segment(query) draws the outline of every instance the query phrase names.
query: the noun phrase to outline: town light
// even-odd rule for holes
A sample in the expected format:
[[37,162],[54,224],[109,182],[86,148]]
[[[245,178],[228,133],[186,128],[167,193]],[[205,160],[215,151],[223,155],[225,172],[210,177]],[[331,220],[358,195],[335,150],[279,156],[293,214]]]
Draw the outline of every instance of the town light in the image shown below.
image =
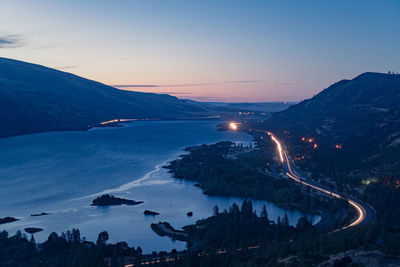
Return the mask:
[[232,122],[229,124],[230,129],[233,130],[237,130],[238,127],[236,123]]

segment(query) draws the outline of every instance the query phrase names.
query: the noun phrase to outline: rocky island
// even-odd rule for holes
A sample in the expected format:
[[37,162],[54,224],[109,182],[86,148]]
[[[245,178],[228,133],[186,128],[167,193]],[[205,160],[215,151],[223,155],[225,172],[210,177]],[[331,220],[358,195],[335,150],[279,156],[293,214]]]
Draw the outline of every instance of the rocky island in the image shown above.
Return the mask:
[[148,215],[153,216],[161,214],[160,213],[148,210],[145,210],[144,213],[144,215]]
[[20,220],[13,217],[3,217],[5,218],[0,218],[0,225],[3,224],[9,223]]
[[188,243],[189,239],[188,235],[185,231],[177,230],[173,227],[167,222],[160,222],[156,224],[152,223],[151,226],[152,230],[156,233],[161,236],[167,236],[173,239],[181,241],[187,241]]
[[31,214],[31,216],[35,217],[49,215],[52,213],[44,212],[40,212],[42,213]]
[[24,228],[24,231],[30,234],[32,234],[43,231],[43,229],[41,228],[31,227],[27,227],[29,228]]
[[112,196],[113,195],[105,194],[101,196],[92,201],[92,206],[102,206],[121,205],[138,205],[144,203],[143,201],[138,201],[126,199],[121,198]]

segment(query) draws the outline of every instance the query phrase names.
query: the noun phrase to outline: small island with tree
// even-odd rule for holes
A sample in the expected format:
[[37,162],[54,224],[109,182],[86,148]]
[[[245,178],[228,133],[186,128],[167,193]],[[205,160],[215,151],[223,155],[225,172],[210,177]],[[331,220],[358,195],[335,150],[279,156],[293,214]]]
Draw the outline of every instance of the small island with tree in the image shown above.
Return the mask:
[[161,214],[159,213],[154,211],[146,210],[144,211],[144,215],[153,216]]
[[121,198],[112,196],[113,195],[105,194],[101,196],[92,201],[92,206],[102,206],[121,205],[138,205],[144,203],[143,201],[138,201],[126,199]]
[[3,217],[5,218],[0,218],[0,225],[3,224],[14,222],[19,220],[19,219],[12,217]]
[[42,213],[31,214],[32,217],[44,216],[49,215],[52,213],[44,212],[40,212]]
[[35,233],[43,231],[43,230],[42,228],[32,227],[27,227],[29,228],[24,228],[24,231],[30,234],[35,234]]

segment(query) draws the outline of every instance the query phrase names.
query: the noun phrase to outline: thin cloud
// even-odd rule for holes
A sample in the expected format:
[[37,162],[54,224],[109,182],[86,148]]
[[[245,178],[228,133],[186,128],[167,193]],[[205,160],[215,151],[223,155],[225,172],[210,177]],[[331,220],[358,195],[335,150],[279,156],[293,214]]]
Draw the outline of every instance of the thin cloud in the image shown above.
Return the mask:
[[[119,89],[120,88],[157,88],[161,86],[151,85],[137,85],[133,86],[129,85],[122,85],[124,86],[118,85],[111,85],[114,87]],[[170,91],[160,91],[156,90],[158,91],[150,91],[150,93],[162,94],[179,95],[191,95],[194,93],[190,92],[186,92]]]
[[144,85],[130,84],[110,85],[117,88],[136,88],[155,87],[190,87],[203,86],[218,85],[226,83],[234,84],[233,83],[239,84],[248,83],[259,83],[263,81],[257,80],[239,80],[237,81],[229,81],[210,83],[196,83],[176,84],[160,85],[146,84]]
[[38,50],[47,49],[56,48],[62,46],[59,44],[48,44],[46,45],[39,45],[33,46],[33,48]]
[[239,80],[235,81],[226,81],[223,83],[260,83],[263,81],[259,80]]
[[130,87],[134,88],[139,87],[137,88],[152,87],[182,87],[201,86],[212,85],[215,83],[190,83],[186,84],[177,84],[159,85],[146,84],[144,85],[131,84],[115,85],[110,85],[117,88],[130,88]]
[[110,85],[110,86],[118,88],[132,88],[139,87],[137,88],[150,87],[161,87],[157,85],[134,85],[130,84],[128,85]]
[[206,96],[199,96],[190,98],[191,99],[199,101],[212,102],[222,102],[237,101],[242,99],[240,98],[232,97],[228,97]]
[[240,97],[230,97],[223,95],[225,94],[214,93],[211,93],[207,94],[194,96],[190,96],[190,99],[198,101],[213,102],[221,102],[238,101],[243,99]]
[[68,66],[64,66],[56,67],[56,69],[63,70],[76,68],[79,66],[75,66],[72,65]]
[[2,35],[4,36],[0,36],[0,48],[16,48],[21,47],[23,46],[20,35]]
[[159,91],[155,93],[163,94],[178,95],[191,95],[194,93],[188,92],[182,92],[166,91]]
[[163,85],[159,85],[159,87],[184,87],[201,86],[205,86],[212,85],[215,83],[189,83],[185,84],[177,84]]

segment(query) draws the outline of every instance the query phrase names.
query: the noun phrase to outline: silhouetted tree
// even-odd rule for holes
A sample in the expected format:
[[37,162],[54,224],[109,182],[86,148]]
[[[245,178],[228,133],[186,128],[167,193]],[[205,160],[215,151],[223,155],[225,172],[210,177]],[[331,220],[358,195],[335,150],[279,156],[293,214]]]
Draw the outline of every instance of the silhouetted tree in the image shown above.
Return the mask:
[[261,218],[269,222],[267,208],[266,210],[266,206],[264,203],[262,210],[260,214]]
[[284,218],[283,216],[282,224],[286,226],[289,226],[289,219],[287,214],[285,212]]
[[213,215],[216,216],[219,214],[219,209],[218,205],[215,205],[213,209]]
[[106,242],[109,240],[109,236],[107,232],[106,231],[102,231],[104,232],[99,233],[98,238],[96,242],[97,245],[100,246],[105,246]]

